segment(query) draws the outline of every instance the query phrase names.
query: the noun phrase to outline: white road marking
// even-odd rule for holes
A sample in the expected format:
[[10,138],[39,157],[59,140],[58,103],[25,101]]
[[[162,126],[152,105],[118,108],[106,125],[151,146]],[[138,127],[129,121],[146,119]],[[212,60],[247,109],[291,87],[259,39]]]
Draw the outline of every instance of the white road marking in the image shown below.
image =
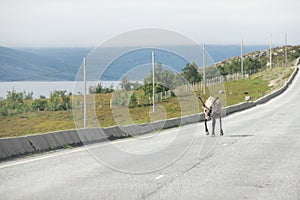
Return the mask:
[[164,175],[160,175],[156,177],[155,180],[158,180],[164,177]]
[[82,151],[86,150],[81,148],[79,149],[72,149],[72,151],[57,152],[57,153],[49,155],[42,155],[38,157],[34,158],[25,158],[26,160],[15,161],[11,161],[11,162],[6,164],[0,165],[0,169],[4,168],[18,165],[23,164],[29,163],[32,162],[46,159],[51,158],[58,156],[60,156],[65,155]]

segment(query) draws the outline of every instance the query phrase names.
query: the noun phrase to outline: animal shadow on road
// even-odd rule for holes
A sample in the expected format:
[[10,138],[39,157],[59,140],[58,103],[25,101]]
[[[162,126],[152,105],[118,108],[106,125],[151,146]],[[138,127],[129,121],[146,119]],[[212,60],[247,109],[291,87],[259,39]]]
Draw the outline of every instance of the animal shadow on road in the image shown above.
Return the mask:
[[223,136],[226,137],[251,137],[255,135],[225,135],[227,136]]

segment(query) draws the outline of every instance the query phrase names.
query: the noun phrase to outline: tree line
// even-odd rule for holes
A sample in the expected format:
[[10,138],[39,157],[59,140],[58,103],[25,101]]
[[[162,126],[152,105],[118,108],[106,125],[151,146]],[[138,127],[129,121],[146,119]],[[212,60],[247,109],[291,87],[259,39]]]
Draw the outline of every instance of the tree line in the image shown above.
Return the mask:
[[[12,91],[8,91],[6,98],[0,98],[0,116],[10,116],[31,111],[53,111],[68,110],[72,109],[71,101],[72,99],[72,93],[68,93],[65,90],[61,91],[55,90],[50,93],[50,99],[42,95],[37,99],[33,99],[33,92],[17,92],[14,88]],[[123,106],[136,107],[138,104],[137,95],[131,91],[139,90],[143,90],[145,99],[149,100],[149,105],[153,94],[152,75],[152,71],[144,78],[143,83],[135,82],[131,82],[124,76],[120,82],[121,91],[115,91],[113,86],[107,87],[103,87],[101,83],[99,83],[94,87],[89,87],[89,94],[97,94],[114,93],[113,104]],[[155,94],[161,94],[164,96],[169,92],[173,97],[174,95],[173,90],[178,86],[182,85],[200,83],[203,79],[202,75],[199,71],[195,63],[187,64],[179,74],[169,69],[163,69],[161,62],[155,66]],[[128,91],[128,93],[124,93],[124,91]]]
[[[177,86],[184,85],[189,83],[191,84],[198,83],[202,81],[202,76],[199,72],[197,67],[195,63],[189,64],[185,64],[187,65],[183,68],[181,73],[176,73],[168,69],[163,69],[162,65],[163,64],[159,63],[155,66],[154,72],[155,80],[155,93],[159,93],[166,94],[167,90],[168,92],[169,90],[174,97],[173,91]],[[153,72],[151,70],[151,73],[144,79],[144,83],[142,87],[144,91],[145,96],[147,96],[152,97],[153,93],[152,77]]]
[[72,94],[65,91],[58,91],[56,90],[50,93],[50,98],[47,99],[45,96],[42,96],[38,99],[33,99],[33,92],[17,92],[14,88],[12,91],[8,91],[6,98],[0,98],[0,116],[10,116],[31,111],[51,111],[68,110],[72,108],[71,102],[71,98]]
[[[217,67],[220,74],[220,75],[225,77],[228,75],[229,75],[241,72],[241,59],[239,58],[235,58],[230,62],[226,62],[219,65]],[[253,73],[257,72],[261,69],[265,67],[267,62],[265,60],[261,61],[259,59],[255,58],[245,58],[243,59],[244,73]]]

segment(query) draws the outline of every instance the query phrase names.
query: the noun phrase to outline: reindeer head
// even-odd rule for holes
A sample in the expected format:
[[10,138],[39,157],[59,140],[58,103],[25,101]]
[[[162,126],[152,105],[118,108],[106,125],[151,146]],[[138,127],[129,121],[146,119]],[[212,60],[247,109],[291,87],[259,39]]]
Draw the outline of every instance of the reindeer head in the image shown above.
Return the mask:
[[211,117],[212,107],[208,107],[205,105],[203,106],[202,107],[204,111],[205,117],[206,119],[210,119]]

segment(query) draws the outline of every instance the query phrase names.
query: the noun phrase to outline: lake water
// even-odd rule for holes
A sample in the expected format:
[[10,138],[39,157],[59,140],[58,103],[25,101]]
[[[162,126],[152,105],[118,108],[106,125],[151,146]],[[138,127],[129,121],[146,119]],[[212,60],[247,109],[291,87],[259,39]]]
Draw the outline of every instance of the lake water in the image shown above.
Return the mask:
[[[83,93],[83,82],[71,82],[66,81],[68,82],[0,82],[0,97],[6,98],[5,97],[7,96],[7,92],[9,91],[16,90],[16,92],[33,92],[33,94],[34,98],[38,98],[42,95],[49,97],[51,92],[55,90],[66,90],[67,92],[71,92],[74,94]],[[120,86],[118,81],[102,81],[101,83],[103,87],[109,87],[113,84],[114,89],[118,89]],[[96,82],[87,82],[87,89],[91,86],[96,86],[98,82],[94,81]],[[75,87],[76,89],[73,88]]]

